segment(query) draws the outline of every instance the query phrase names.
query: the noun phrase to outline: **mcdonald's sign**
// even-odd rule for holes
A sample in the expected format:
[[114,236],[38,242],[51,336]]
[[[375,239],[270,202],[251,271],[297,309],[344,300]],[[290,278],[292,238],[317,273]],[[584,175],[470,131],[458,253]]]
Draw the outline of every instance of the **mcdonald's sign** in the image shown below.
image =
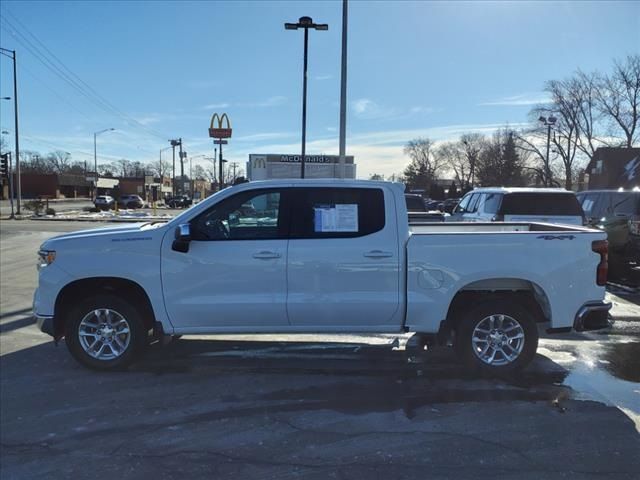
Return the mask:
[[[220,116],[216,113],[214,113],[211,120],[209,131],[209,136],[212,138],[222,139],[225,138],[230,138],[232,135],[232,130],[231,126],[230,121],[226,113],[224,113]],[[222,126],[226,123],[226,127]]]

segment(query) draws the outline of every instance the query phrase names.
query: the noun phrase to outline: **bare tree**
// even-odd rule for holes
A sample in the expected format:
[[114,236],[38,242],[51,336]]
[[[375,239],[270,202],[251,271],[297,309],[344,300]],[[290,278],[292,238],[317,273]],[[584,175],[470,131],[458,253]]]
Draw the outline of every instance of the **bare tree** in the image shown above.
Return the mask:
[[638,139],[638,135],[640,120],[640,55],[636,54],[627,56],[623,61],[615,61],[613,73],[609,75],[599,75],[595,84],[595,96],[597,100],[597,107],[618,129],[622,130],[624,137],[624,146],[631,148]]
[[154,175],[160,177],[167,176],[167,174],[171,169],[171,163],[167,160],[162,160],[158,159],[157,161],[151,162],[147,165],[147,170],[151,172]]
[[407,184],[412,188],[421,188],[426,189],[437,177],[444,166],[444,163],[435,152],[434,142],[427,138],[418,138],[408,142],[404,149],[404,153],[410,157],[411,161],[403,173]]
[[48,154],[46,158],[47,163],[49,163],[51,170],[55,173],[66,173],[70,168],[71,159],[71,155],[67,152],[58,150]]

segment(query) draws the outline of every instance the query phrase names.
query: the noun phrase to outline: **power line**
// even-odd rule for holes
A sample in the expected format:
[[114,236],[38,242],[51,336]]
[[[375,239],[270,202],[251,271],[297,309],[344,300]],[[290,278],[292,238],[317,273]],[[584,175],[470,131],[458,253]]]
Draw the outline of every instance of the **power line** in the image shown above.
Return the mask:
[[[132,126],[136,126],[147,133],[164,140],[167,136],[149,128],[120,110],[99,94],[88,84],[72,71],[50,50],[21,22],[5,8],[7,14],[28,34],[43,48],[41,49],[15,27],[5,16],[1,18],[9,28],[11,35],[47,68],[72,87],[100,108],[111,114],[119,117]],[[55,60],[55,62],[50,59],[47,54]]]

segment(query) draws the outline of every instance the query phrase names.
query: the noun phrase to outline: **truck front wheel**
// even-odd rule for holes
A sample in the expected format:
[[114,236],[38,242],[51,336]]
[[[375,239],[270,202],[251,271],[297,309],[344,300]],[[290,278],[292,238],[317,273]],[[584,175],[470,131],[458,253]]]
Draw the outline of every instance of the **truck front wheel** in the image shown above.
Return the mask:
[[146,346],[146,332],[142,317],[134,306],[124,299],[110,294],[99,294],[87,298],[67,310],[65,317],[65,341],[70,352],[75,359],[86,367],[98,370],[114,370],[121,369],[131,364],[135,358]]
[[495,375],[514,372],[523,368],[531,362],[535,355],[538,344],[538,331],[534,317],[518,303],[510,299],[496,299],[474,305],[464,313],[458,325],[455,344],[457,352],[464,364],[472,370]]

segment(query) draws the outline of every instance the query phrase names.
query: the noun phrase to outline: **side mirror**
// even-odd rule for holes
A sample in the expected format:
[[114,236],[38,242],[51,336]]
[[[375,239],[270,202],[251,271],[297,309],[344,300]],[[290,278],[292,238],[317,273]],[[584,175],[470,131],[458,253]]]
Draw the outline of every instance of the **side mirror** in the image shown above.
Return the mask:
[[175,251],[186,253],[189,251],[189,244],[191,240],[190,224],[180,224],[175,231],[175,240],[173,241],[172,248]]

